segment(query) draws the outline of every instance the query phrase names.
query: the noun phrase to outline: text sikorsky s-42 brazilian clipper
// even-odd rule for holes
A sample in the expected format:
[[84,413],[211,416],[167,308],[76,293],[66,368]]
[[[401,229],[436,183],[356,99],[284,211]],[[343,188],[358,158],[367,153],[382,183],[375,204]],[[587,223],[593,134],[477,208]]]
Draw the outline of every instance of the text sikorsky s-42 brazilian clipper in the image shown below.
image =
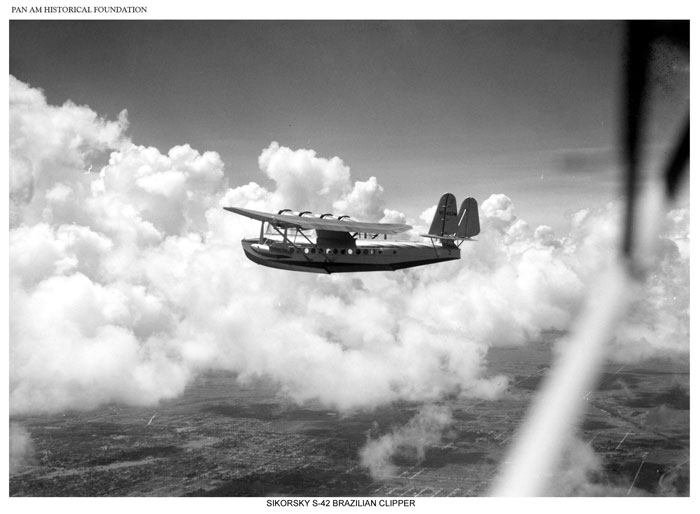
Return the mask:
[[464,199],[458,212],[455,196],[447,192],[441,197],[428,234],[420,236],[430,238],[431,243],[389,240],[388,236],[399,234],[413,228],[405,224],[371,223],[355,221],[346,216],[337,216],[330,214],[313,215],[309,211],[296,213],[286,209],[273,214],[235,207],[224,207],[228,211],[261,221],[259,238],[247,238],[242,240],[242,246],[247,257],[257,264],[286,270],[321,273],[380,271],[390,271],[451,260],[460,259],[460,244],[480,233],[478,206],[475,198]]

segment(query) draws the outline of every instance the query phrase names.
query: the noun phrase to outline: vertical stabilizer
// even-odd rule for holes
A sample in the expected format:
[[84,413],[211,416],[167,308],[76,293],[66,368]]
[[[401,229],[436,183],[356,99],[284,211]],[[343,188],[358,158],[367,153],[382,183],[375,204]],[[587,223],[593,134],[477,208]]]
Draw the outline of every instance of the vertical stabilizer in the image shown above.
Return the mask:
[[463,201],[459,213],[459,222],[457,236],[463,238],[468,238],[479,234],[480,228],[478,209],[478,205],[475,199],[470,197]]
[[429,234],[432,236],[452,236],[457,233],[458,225],[458,217],[456,200],[453,194],[449,193],[443,194],[438,203],[437,209],[430,227]]

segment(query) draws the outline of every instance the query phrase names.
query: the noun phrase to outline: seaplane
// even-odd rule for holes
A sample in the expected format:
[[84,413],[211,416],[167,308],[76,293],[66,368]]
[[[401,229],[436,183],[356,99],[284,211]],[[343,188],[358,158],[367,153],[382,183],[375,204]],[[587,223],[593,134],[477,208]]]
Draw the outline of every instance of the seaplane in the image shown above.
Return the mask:
[[260,265],[286,270],[329,274],[343,272],[389,271],[460,259],[460,244],[479,234],[480,228],[477,202],[473,197],[465,198],[458,212],[455,196],[446,192],[440,199],[428,233],[419,235],[429,239],[430,243],[394,240],[388,238],[410,230],[412,226],[405,224],[360,222],[343,215],[339,216],[329,213],[315,215],[308,211],[294,212],[289,209],[284,209],[275,214],[234,207],[223,207],[226,210],[261,222],[259,238],[243,238],[242,247],[247,258]]

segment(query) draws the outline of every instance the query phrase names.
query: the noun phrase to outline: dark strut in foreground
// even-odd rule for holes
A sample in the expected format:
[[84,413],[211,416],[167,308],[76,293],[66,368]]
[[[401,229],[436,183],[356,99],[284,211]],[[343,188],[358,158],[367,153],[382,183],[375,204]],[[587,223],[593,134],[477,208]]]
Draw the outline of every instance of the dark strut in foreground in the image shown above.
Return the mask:
[[430,243],[388,240],[387,236],[399,234],[413,227],[403,224],[369,223],[351,220],[348,216],[335,216],[329,213],[317,216],[307,212],[295,213],[288,209],[280,210],[276,215],[237,207],[224,207],[228,211],[261,221],[260,237],[242,239],[242,245],[246,256],[255,263],[275,268],[297,271],[324,273],[375,271],[389,271],[457,259],[461,257],[459,247],[464,240],[469,240],[480,232],[478,205],[474,198],[465,198],[458,212],[455,196],[446,192],[440,199],[428,234],[421,235],[430,239]]

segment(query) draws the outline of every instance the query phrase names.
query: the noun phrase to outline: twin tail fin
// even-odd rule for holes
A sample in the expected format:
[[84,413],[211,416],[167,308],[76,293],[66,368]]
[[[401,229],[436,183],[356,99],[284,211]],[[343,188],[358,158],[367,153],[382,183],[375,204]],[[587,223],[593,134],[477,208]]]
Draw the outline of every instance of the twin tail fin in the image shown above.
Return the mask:
[[437,206],[436,212],[432,221],[429,232],[426,236],[431,238],[440,239],[443,244],[451,243],[455,240],[459,240],[468,239],[480,233],[480,225],[479,220],[478,205],[475,199],[471,197],[465,199],[462,203],[458,212],[455,196],[450,193],[444,193],[440,199]]

